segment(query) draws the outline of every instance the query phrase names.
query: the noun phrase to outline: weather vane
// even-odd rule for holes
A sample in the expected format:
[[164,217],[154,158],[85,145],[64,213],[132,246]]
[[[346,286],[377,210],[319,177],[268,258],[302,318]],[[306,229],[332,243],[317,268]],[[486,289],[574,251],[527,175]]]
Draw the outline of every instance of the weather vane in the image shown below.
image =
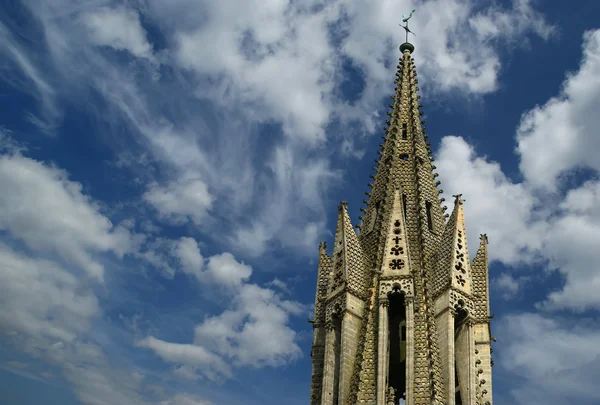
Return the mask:
[[404,25],[400,25],[406,32],[406,42],[408,42],[408,34],[410,33],[416,36],[417,35],[408,28],[408,22],[416,10],[414,8],[407,17],[404,13],[402,16],[402,22],[406,24]]

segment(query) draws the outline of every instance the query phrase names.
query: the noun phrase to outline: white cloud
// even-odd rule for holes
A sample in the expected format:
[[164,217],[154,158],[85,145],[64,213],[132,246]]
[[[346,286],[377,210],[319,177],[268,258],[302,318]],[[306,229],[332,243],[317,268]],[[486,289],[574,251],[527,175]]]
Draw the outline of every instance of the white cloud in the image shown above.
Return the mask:
[[600,331],[597,327],[597,319],[579,319],[575,322],[558,318],[554,319],[535,314],[522,314],[504,317],[494,329],[499,332],[498,341],[502,346],[499,360],[501,365],[513,375],[521,377],[511,390],[514,402],[524,405],[534,403],[550,403],[558,405],[577,404],[594,404],[600,402],[600,395],[596,388],[596,382],[600,376],[600,350],[597,343],[600,339]]
[[25,48],[20,44],[5,25],[0,22],[0,54],[19,68],[20,73],[24,75],[27,80],[25,82],[16,74],[16,78],[8,75],[9,79],[8,82],[18,87],[20,91],[30,94],[40,102],[41,108],[41,117],[29,112],[26,115],[32,123],[38,127],[42,132],[51,133],[57,123],[61,118],[61,112],[57,106],[57,92],[48,79],[37,67]]
[[143,198],[157,209],[161,217],[176,224],[181,224],[190,220],[199,225],[204,217],[205,217],[213,202],[213,198],[208,191],[207,185],[201,179],[194,179],[194,180],[183,182],[172,183],[165,187],[154,184],[150,185],[148,191],[144,194]]
[[[535,194],[528,182],[516,184],[505,177],[498,164],[477,156],[473,148],[460,137],[444,137],[436,163],[442,179],[446,199],[452,201],[449,195],[462,192],[465,201],[466,222],[469,241],[477,241],[478,234],[487,232],[489,239],[489,258],[514,267],[521,263],[546,264],[549,269],[561,271],[565,278],[563,289],[550,293],[540,306],[547,309],[570,308],[578,311],[590,308],[600,308],[600,300],[596,292],[600,282],[594,255],[595,247],[600,239],[600,214],[597,207],[600,202],[599,183],[591,180],[578,188],[572,190],[562,199],[549,200],[547,196]],[[505,275],[498,280],[508,295],[516,288],[509,276]],[[517,276],[518,282],[527,282],[527,273]],[[476,252],[473,245],[470,250],[471,256]]]
[[521,291],[525,283],[529,281],[528,277],[523,276],[516,278],[507,273],[503,273],[493,281],[493,282],[498,289],[503,292],[503,298],[507,300],[511,299],[516,296],[519,291]]
[[113,252],[119,257],[135,248],[136,243],[127,229],[117,226],[113,226],[109,219],[99,213],[95,203],[82,193],[82,185],[69,180],[65,172],[54,167],[48,166],[17,154],[0,156],[0,187],[3,191],[0,195],[0,230],[8,231],[13,238],[23,241],[28,247],[39,252],[49,252],[58,254],[65,260],[87,272],[92,277],[102,281],[104,266],[93,258],[93,253]]
[[[42,7],[36,2],[26,2],[43,27],[52,63],[58,73],[54,79],[83,105],[88,105],[86,89],[90,87],[107,101],[111,125],[124,117],[140,144],[149,150],[158,165],[169,167],[169,177],[149,186],[145,197],[168,222],[179,224],[188,221],[200,224],[207,235],[218,235],[220,242],[231,242],[245,254],[257,256],[276,246],[291,246],[291,239],[303,241],[296,251],[312,252],[320,234],[325,233],[324,189],[332,190],[339,177],[326,155],[316,153],[328,136],[340,137],[341,153],[355,153],[351,138],[372,130],[381,100],[388,92],[398,52],[395,48],[401,38],[396,17],[413,5],[407,1],[382,0],[372,4],[343,0],[332,2],[239,1],[234,3],[182,0],[145,4],[144,19],[158,28],[166,47],[155,55],[172,73],[165,78],[157,77],[155,68],[140,61],[133,66],[123,66],[89,46],[101,44],[127,50],[141,57],[153,51],[136,10],[89,5],[82,10],[63,0],[51,0]],[[480,94],[495,90],[499,65],[498,44],[515,36],[545,35],[549,28],[541,16],[522,0],[506,11],[493,7],[475,8],[468,2],[434,0],[425,2],[413,19],[424,28],[414,39],[431,91],[460,90],[467,94]],[[368,86],[353,107],[339,98],[341,61],[348,59],[360,68]],[[324,133],[326,125],[339,116],[344,122],[360,120],[367,126],[337,135]],[[498,41],[482,41],[471,35],[474,31],[467,21],[481,19],[478,27],[498,24]],[[239,223],[232,235],[224,235],[217,220],[209,224],[207,212]],[[267,139],[256,132],[259,123],[276,124]],[[508,32],[502,22],[509,17],[516,24]],[[93,111],[103,121],[107,111]],[[434,16],[429,22],[419,15]],[[492,16],[491,22],[481,18]]]
[[545,309],[557,309],[568,308],[580,311],[590,308],[600,308],[600,298],[597,292],[600,287],[600,272],[597,265],[597,249],[600,236],[600,181],[589,181],[578,188],[570,191],[560,206],[563,214],[551,220],[552,228],[546,236],[546,240],[544,252],[550,261],[552,268],[557,269],[566,277],[565,284],[561,290],[551,292],[543,304]]
[[[490,241],[489,256],[491,260],[498,260],[508,264],[517,264],[522,261],[531,262],[542,245],[541,239],[544,235],[546,226],[542,223],[533,221],[532,213],[535,200],[524,184],[515,184],[505,176],[498,162],[490,162],[484,157],[478,157],[473,147],[460,137],[446,136],[442,140],[435,163],[440,174],[444,194],[449,210],[453,210],[453,194],[464,194],[468,240],[472,243],[478,241],[479,234],[487,233]],[[474,255],[477,245],[470,247],[469,254]]]
[[177,394],[172,398],[161,402],[160,405],[211,405],[211,402],[198,397],[193,395],[185,394]]
[[[325,138],[323,127],[329,119],[330,103],[329,98],[334,86],[334,52],[327,39],[328,6],[322,13],[307,13],[296,5],[280,0],[267,2],[253,0],[226,4],[219,2],[202,2],[200,10],[210,16],[210,22],[199,26],[191,32],[180,33],[176,36],[178,44],[177,61],[184,68],[192,69],[200,74],[224,78],[217,89],[202,89],[203,93],[209,92],[215,101],[222,103],[243,103],[245,108],[250,108],[252,116],[262,120],[275,119],[282,122],[287,135],[305,138],[310,142],[316,142]],[[237,13],[229,12],[233,7]]]
[[[419,77],[425,91],[442,92],[457,90],[466,95],[476,95],[490,93],[497,89],[501,64],[498,48],[500,44],[520,38],[519,44],[530,35],[547,37],[551,29],[540,14],[530,6],[528,1],[515,1],[512,8],[501,9],[493,4],[479,8],[477,3],[454,0],[433,0],[418,3],[417,11],[411,20],[411,26],[416,28],[417,35],[409,39],[415,46],[418,57],[418,69],[423,75]],[[342,114],[350,119],[353,115],[362,116],[371,121],[369,127],[372,131],[375,123],[382,122],[373,106],[388,91],[399,56],[399,51],[392,52],[390,44],[396,49],[399,42],[405,39],[398,25],[400,15],[415,6],[415,2],[388,0],[367,3],[348,0],[343,2],[342,11],[347,14],[349,21],[342,24],[343,29],[349,35],[341,44],[344,54],[352,59],[365,75],[366,87],[357,109],[346,109]]]
[[283,292],[287,293],[291,292],[288,286],[284,281],[279,279],[280,278],[274,278],[274,279],[266,284],[268,286],[274,287],[278,289]]
[[302,313],[302,307],[296,303],[281,300],[272,290],[266,289],[253,284],[247,284],[242,287],[234,299],[234,309],[225,312],[218,316],[209,318],[196,327],[194,343],[204,345],[214,351],[233,360],[235,365],[245,365],[257,367],[282,365],[296,359],[301,355],[301,351],[296,342],[296,333],[287,325],[289,314],[298,315]]
[[600,118],[596,112],[600,101],[600,30],[586,32],[584,36],[582,61],[578,71],[567,76],[559,95],[548,100],[544,105],[536,107],[524,115],[517,132],[518,151],[521,156],[520,168],[528,183],[538,188],[543,188],[554,191],[561,175],[576,168],[585,167],[598,171],[600,170],[600,162],[595,151],[600,150],[600,139],[597,135],[597,129],[600,125]]
[[[208,286],[215,287],[224,287],[227,291],[241,287],[252,275],[252,268],[242,262],[238,262],[232,254],[227,252],[222,253],[211,256],[205,259],[201,254],[198,244],[195,239],[188,237],[183,237],[176,241],[164,242],[173,246],[164,253],[174,256],[183,272],[194,276],[202,283]],[[163,261],[168,260],[163,257]]]
[[233,288],[240,287],[242,283],[248,280],[252,273],[251,267],[243,263],[236,261],[233,255],[229,253],[222,253],[222,254],[211,256],[208,260],[206,268],[206,274],[211,280],[217,284]]
[[40,340],[71,342],[90,327],[90,319],[100,313],[99,303],[95,295],[90,291],[81,287],[77,278],[54,263],[49,261],[32,259],[16,252],[0,243],[0,300],[0,305],[3,309],[0,313],[0,329],[17,333]]
[[133,56],[148,58],[152,58],[152,47],[146,37],[146,33],[141,24],[139,16],[137,11],[123,7],[108,8],[106,7],[82,14],[81,19],[89,33],[91,42],[97,45],[104,46],[108,46],[117,50],[128,50]]
[[182,270],[186,273],[195,275],[197,278],[201,278],[202,271],[204,268],[204,259],[200,252],[197,242],[193,238],[187,237],[183,237],[178,241],[176,242],[174,254],[181,264]]
[[136,342],[136,346],[150,349],[165,361],[198,367],[204,375],[211,380],[215,380],[220,376],[231,377],[231,369],[220,357],[198,345],[173,343],[167,342],[150,336]]
[[[149,337],[138,342],[138,346],[151,349],[164,360],[178,365],[174,370],[174,374],[186,379],[195,379],[198,373],[212,379],[222,376],[231,376],[231,371],[223,367],[223,364],[258,367],[282,365],[295,360],[302,354],[296,342],[296,333],[288,324],[290,315],[297,316],[305,313],[306,309],[297,302],[283,300],[275,291],[246,282],[252,273],[252,268],[238,261],[229,252],[208,257],[206,267],[195,274],[201,282],[210,287],[217,286],[227,287],[221,291],[231,303],[231,307],[218,315],[208,317],[195,328],[193,345],[168,342]],[[193,263],[200,264],[197,247],[192,244],[192,239],[179,240],[179,247],[183,243],[190,251]]]
[[[525,179],[524,183],[514,183],[504,175],[499,165],[483,157],[478,157],[472,147],[459,137],[445,137],[442,141],[437,164],[446,194],[463,193],[466,200],[465,206],[469,241],[475,241],[478,233],[487,233],[490,239],[489,258],[514,266],[521,260],[531,263],[545,262],[550,270],[558,270],[564,277],[565,283],[560,290],[552,291],[538,306],[546,310],[567,309],[578,311],[600,307],[600,299],[596,293],[600,285],[600,280],[594,255],[600,234],[600,181],[591,180],[576,188],[567,190],[566,194],[540,192],[540,188],[556,192],[555,183],[559,174],[586,165],[597,176],[600,168],[592,152],[595,148],[595,116],[592,112],[600,103],[600,82],[593,73],[600,68],[600,30],[585,34],[583,58],[579,72],[568,76],[561,96],[550,100],[544,107],[537,107],[523,117],[517,133],[518,150],[521,154],[521,166]],[[505,287],[510,287],[508,278],[501,278]],[[574,111],[581,119],[573,120]],[[585,116],[581,115],[582,110],[588,112]]]
[[478,39],[486,41],[493,40],[499,37],[504,37],[509,40],[514,41],[522,41],[525,33],[531,32],[544,39],[548,39],[556,33],[555,28],[547,23],[543,15],[532,7],[532,0],[513,0],[513,9],[508,11],[495,6],[486,9],[469,19],[469,24],[473,29],[477,35]]

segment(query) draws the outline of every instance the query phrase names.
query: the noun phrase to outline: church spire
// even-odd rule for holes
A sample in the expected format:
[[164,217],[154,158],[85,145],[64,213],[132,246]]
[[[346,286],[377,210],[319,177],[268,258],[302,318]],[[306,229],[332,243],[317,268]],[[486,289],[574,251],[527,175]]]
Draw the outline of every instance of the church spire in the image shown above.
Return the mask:
[[[366,249],[381,249],[381,243],[385,233],[384,217],[391,208],[388,202],[393,201],[393,191],[399,188],[404,190],[402,195],[404,207],[407,216],[423,217],[424,232],[440,235],[444,228],[444,215],[439,196],[442,191],[436,188],[441,184],[437,179],[438,174],[434,172],[433,158],[431,148],[426,131],[419,91],[417,74],[412,56],[415,48],[411,43],[405,42],[399,47],[402,53],[397,68],[395,83],[395,95],[390,97],[393,103],[389,104],[390,109],[384,130],[383,143],[380,143],[379,158],[375,160],[373,180],[369,185],[372,190],[365,192],[367,197],[364,201],[367,205],[359,227],[361,239],[365,244]],[[403,20],[407,25],[409,17],[403,16]],[[425,239],[428,243],[431,236],[425,235]]]
[[401,55],[397,69],[395,87],[381,147],[367,195],[358,236],[351,225],[346,203],[340,204],[332,257],[327,256],[324,245],[320,250],[319,290],[315,310],[311,405],[344,405],[360,403],[399,404],[402,397],[411,405],[428,405],[491,404],[491,370],[487,260],[487,247],[483,241],[473,262],[469,262],[464,224],[463,199],[456,195],[454,212],[446,225],[435,167],[422,116],[417,74],[412,56],[415,48],[408,40],[408,34],[414,34],[407,26],[414,10],[403,20],[407,41],[400,46]]

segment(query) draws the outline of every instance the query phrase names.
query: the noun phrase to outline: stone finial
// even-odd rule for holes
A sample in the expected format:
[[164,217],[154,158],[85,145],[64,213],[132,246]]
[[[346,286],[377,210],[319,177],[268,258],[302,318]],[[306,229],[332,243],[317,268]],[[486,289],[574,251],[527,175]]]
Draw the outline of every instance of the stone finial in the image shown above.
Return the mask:
[[325,241],[321,241],[323,242],[320,242],[319,247],[320,252],[322,253],[326,251],[327,246]]
[[457,194],[452,196],[455,198],[455,204],[461,204],[467,200],[462,199],[462,194]]

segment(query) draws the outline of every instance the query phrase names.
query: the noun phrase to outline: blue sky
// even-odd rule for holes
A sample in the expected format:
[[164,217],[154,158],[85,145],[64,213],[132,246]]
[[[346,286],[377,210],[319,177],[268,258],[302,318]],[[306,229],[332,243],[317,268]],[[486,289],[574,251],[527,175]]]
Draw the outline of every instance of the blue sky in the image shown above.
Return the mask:
[[481,232],[489,236],[494,345],[494,395],[496,404],[599,404],[597,382],[600,377],[600,271],[596,257],[600,232],[599,128],[600,86],[600,10],[596,0],[557,1],[357,0],[248,0],[206,1],[6,0],[0,4],[0,376],[0,402],[10,404],[117,405],[302,404],[309,400],[311,315],[314,298],[318,241],[332,241],[338,202],[347,199],[353,220],[358,217],[382,132],[403,34],[398,26],[401,14],[416,7],[411,27],[427,125],[445,198],[463,193],[471,255]]

